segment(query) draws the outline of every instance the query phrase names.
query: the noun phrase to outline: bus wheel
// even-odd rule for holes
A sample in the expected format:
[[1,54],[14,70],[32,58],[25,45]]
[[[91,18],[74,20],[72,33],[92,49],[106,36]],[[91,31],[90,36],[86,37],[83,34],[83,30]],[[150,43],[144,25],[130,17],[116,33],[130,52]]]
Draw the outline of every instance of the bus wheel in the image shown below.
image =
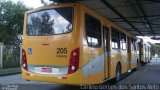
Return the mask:
[[116,68],[116,82],[120,81],[121,77],[121,68],[119,63]]

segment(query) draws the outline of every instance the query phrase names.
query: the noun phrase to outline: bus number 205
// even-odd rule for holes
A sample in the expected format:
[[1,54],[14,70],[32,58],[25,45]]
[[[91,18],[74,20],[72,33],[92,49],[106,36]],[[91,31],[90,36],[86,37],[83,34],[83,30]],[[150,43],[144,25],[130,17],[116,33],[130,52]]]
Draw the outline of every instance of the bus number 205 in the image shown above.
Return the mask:
[[66,54],[67,52],[67,48],[57,48],[57,54]]

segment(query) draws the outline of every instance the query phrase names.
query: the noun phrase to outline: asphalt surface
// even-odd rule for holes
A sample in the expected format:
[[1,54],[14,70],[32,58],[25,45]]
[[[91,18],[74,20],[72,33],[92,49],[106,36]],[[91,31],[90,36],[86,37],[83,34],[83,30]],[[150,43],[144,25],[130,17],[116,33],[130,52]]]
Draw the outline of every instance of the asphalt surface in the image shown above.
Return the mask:
[[[15,75],[1,76],[0,79],[0,90],[78,90],[83,89],[81,90],[86,90],[85,87],[81,87],[71,86],[64,85],[52,83],[41,82],[33,81],[27,81],[23,79],[22,80],[21,74],[13,74]],[[123,84],[121,85],[128,84],[160,84],[160,59],[153,59],[150,63],[144,66],[140,66],[137,71],[133,72],[125,77],[119,82],[114,85],[118,85]],[[100,84],[103,85],[107,85],[106,83],[104,84]],[[93,89],[95,90],[99,90],[98,87],[97,89]]]
[[160,84],[160,59],[152,59],[150,63],[149,63],[144,66],[142,66],[138,67],[138,70],[132,73],[123,79],[117,84]]
[[22,78],[21,74],[13,74],[15,75],[1,76],[0,79],[0,90],[68,90],[66,89],[71,90],[80,90],[81,87],[73,86],[64,85],[52,83],[43,82],[31,81],[27,81],[23,79]]

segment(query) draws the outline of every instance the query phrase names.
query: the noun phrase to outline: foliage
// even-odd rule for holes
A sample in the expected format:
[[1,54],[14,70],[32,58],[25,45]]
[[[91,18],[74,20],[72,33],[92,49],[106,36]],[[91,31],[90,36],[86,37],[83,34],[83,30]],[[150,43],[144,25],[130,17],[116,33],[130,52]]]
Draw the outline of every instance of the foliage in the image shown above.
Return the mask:
[[44,12],[41,16],[37,17],[37,16],[28,15],[28,20],[31,16],[31,22],[33,23],[29,23],[27,26],[28,28],[27,32],[28,30],[31,34],[32,31],[32,35],[34,32],[34,34],[38,33],[36,34],[48,35],[52,33],[54,33],[54,28],[52,27],[54,24],[54,20],[52,19],[51,18],[48,12]]
[[22,34],[23,28],[23,26],[24,12],[30,9],[28,8],[21,2],[13,3],[12,1],[6,0],[1,0],[0,3],[0,42],[3,42],[5,44],[14,44],[15,39],[18,34]]
[[151,46],[151,53],[153,57],[155,54],[160,54],[160,45],[157,45],[150,42],[148,42]]
[[11,45],[7,45],[3,46],[3,68],[9,68],[20,67],[20,47],[19,46]]

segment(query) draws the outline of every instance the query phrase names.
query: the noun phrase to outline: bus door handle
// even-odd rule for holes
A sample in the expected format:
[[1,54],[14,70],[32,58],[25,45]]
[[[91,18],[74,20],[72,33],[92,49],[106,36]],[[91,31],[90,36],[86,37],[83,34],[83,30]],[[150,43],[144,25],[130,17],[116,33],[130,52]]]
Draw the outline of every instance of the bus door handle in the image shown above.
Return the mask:
[[49,43],[44,43],[41,45],[49,45]]

